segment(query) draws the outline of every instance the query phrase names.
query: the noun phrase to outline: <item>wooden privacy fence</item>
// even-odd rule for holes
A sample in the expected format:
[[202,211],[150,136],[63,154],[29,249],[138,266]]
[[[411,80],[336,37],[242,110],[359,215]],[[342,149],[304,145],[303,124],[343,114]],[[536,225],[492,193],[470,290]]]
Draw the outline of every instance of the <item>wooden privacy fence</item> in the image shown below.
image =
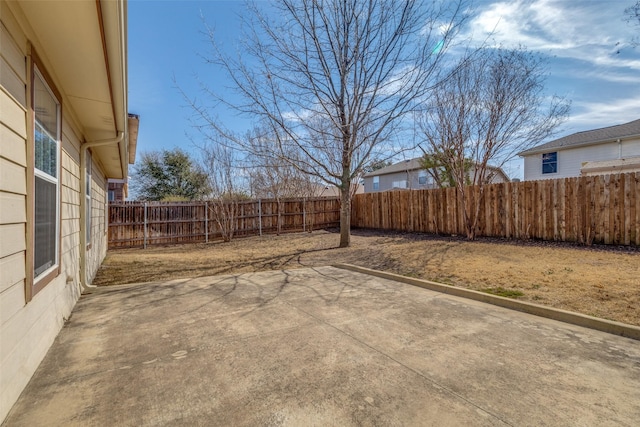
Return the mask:
[[[586,244],[596,243],[626,245],[640,245],[640,173],[605,175],[538,181],[512,182],[485,186],[478,219],[477,236],[488,236],[521,239],[536,239],[578,242]],[[466,235],[461,196],[455,188],[428,190],[394,191],[356,195],[353,202],[351,223],[353,227]],[[467,208],[480,197],[480,187],[466,187],[469,193]]]
[[[150,245],[207,242],[222,239],[222,233],[215,219],[213,202],[118,202],[109,204],[108,248],[138,247]],[[336,198],[316,198],[312,199],[258,200],[236,202],[238,206],[235,222],[236,226],[234,233],[235,237],[302,231],[339,226],[340,201]]]

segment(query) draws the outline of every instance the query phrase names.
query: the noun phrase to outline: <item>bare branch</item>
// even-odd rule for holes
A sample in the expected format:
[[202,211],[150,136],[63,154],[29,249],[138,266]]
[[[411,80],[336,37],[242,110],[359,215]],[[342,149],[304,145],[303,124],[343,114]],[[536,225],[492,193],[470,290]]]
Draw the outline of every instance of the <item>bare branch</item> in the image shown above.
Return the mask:
[[212,53],[209,62],[225,70],[240,101],[205,87],[202,92],[218,104],[250,116],[269,130],[271,147],[259,150],[246,139],[233,134],[217,120],[213,111],[193,99],[188,99],[197,119],[197,128],[209,139],[212,133],[224,135],[227,142],[248,153],[259,155],[259,151],[321,181],[337,186],[341,192],[341,247],[349,244],[351,184],[361,176],[364,166],[373,158],[382,157],[392,144],[402,146],[404,142],[395,140],[404,124],[403,119],[428,97],[443,75],[438,72],[449,59],[446,52],[465,17],[465,1],[437,2],[399,0],[391,4],[384,0],[280,0],[270,3],[276,12],[266,13],[252,5],[245,22],[248,33],[240,55],[232,57],[223,53],[217,44],[213,32],[209,31]]
[[[464,200],[467,195],[467,184],[479,185],[481,195],[485,184],[489,183],[496,171],[520,152],[554,135],[559,125],[567,119],[570,104],[567,100],[554,96],[550,98],[544,95],[545,64],[539,56],[520,48],[515,50],[497,49],[484,49],[473,58],[460,63],[437,90],[423,112],[419,125],[424,141],[425,160],[438,169],[432,175],[443,173],[455,184]],[[474,205],[464,211],[468,238],[474,238],[480,199],[476,199]]]

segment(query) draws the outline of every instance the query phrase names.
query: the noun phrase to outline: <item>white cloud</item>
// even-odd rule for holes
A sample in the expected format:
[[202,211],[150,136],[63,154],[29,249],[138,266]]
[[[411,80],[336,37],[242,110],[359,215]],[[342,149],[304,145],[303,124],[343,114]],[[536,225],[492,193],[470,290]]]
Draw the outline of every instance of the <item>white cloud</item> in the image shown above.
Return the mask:
[[315,114],[312,110],[308,109],[302,109],[296,112],[292,111],[282,113],[282,117],[285,121],[292,122],[302,122],[307,120],[311,118]]
[[620,124],[639,119],[640,117],[640,108],[638,101],[640,93],[635,93],[624,99],[618,99],[614,102],[606,101],[600,101],[574,103],[574,111],[578,111],[570,118],[570,126],[565,126],[566,134],[574,133],[575,132]]
[[623,22],[624,14],[624,3],[577,0],[573,1],[559,0],[515,0],[515,1],[480,2],[478,15],[470,21],[468,30],[476,40],[487,37],[499,44],[510,47],[521,44],[530,49],[561,57],[585,61],[595,65],[628,68],[640,70],[640,61],[637,57],[630,59],[619,59],[617,52],[622,49],[628,49],[628,43],[633,36],[633,30]]

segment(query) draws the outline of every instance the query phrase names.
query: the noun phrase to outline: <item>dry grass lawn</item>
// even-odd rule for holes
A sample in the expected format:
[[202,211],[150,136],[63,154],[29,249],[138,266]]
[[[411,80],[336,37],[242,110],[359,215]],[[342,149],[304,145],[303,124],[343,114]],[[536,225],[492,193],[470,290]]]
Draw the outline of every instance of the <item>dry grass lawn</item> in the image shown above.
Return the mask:
[[351,248],[336,248],[339,238],[338,234],[326,231],[237,239],[229,243],[198,244],[131,249],[110,250],[94,282],[98,285],[111,285],[203,276],[348,263],[477,290],[516,293],[518,299],[640,326],[640,251],[635,248],[623,250],[615,248],[574,247],[537,242],[475,241],[415,234],[386,233],[375,231],[353,231]]

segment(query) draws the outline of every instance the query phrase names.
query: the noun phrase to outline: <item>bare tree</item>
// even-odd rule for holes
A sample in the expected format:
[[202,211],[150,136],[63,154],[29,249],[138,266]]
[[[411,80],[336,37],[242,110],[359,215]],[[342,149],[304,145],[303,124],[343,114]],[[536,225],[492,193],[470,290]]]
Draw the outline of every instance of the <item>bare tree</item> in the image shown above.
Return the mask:
[[202,148],[202,164],[207,176],[210,192],[210,205],[213,218],[219,228],[225,242],[231,241],[237,229],[237,223],[239,211],[239,201],[245,193],[238,176],[237,169],[239,162],[236,153],[221,140],[216,143],[211,142]]
[[[634,4],[626,8],[624,12],[626,17],[626,21],[633,26],[640,29],[640,0]],[[634,37],[631,41],[632,45],[636,46],[640,45],[640,37]]]
[[[423,151],[446,170],[458,190],[464,206],[463,212],[467,238],[475,238],[479,212],[484,187],[490,180],[490,175],[495,169],[516,156],[518,152],[535,145],[552,135],[560,124],[568,117],[569,102],[556,96],[548,97],[544,95],[545,63],[539,56],[520,48],[515,50],[497,49],[483,49],[471,60],[465,59],[439,88],[425,109],[419,121],[419,127],[424,139]],[[473,204],[467,203],[469,188],[467,184],[480,186],[480,196]]]
[[[284,199],[291,198],[302,198],[306,203],[306,198],[315,196],[317,191],[317,184],[307,175],[294,166],[288,161],[284,160],[282,156],[275,157],[271,146],[274,140],[270,133],[256,128],[253,133],[247,136],[251,149],[248,158],[249,167],[248,172],[252,197],[275,199],[277,204],[277,235],[281,233],[284,205]],[[295,158],[296,153],[287,153],[287,159],[291,160]]]
[[[213,31],[209,32],[214,50],[208,61],[225,70],[243,101],[237,103],[203,86],[203,90],[216,101],[216,106],[225,105],[265,123],[276,137],[269,149],[269,157],[283,160],[303,172],[338,188],[341,195],[340,248],[350,245],[351,184],[360,175],[364,165],[387,150],[403,125],[403,118],[425,99],[436,84],[437,71],[448,58],[445,54],[465,16],[464,0],[437,2],[399,0],[392,3],[385,0],[278,0],[272,3],[276,10],[265,14],[254,6],[246,22],[249,32],[242,48],[242,58],[225,55],[215,42]],[[220,123],[212,110],[192,99],[190,103],[200,120],[200,129],[205,133],[212,128],[222,132],[244,149],[251,150],[242,138],[234,138]]]

